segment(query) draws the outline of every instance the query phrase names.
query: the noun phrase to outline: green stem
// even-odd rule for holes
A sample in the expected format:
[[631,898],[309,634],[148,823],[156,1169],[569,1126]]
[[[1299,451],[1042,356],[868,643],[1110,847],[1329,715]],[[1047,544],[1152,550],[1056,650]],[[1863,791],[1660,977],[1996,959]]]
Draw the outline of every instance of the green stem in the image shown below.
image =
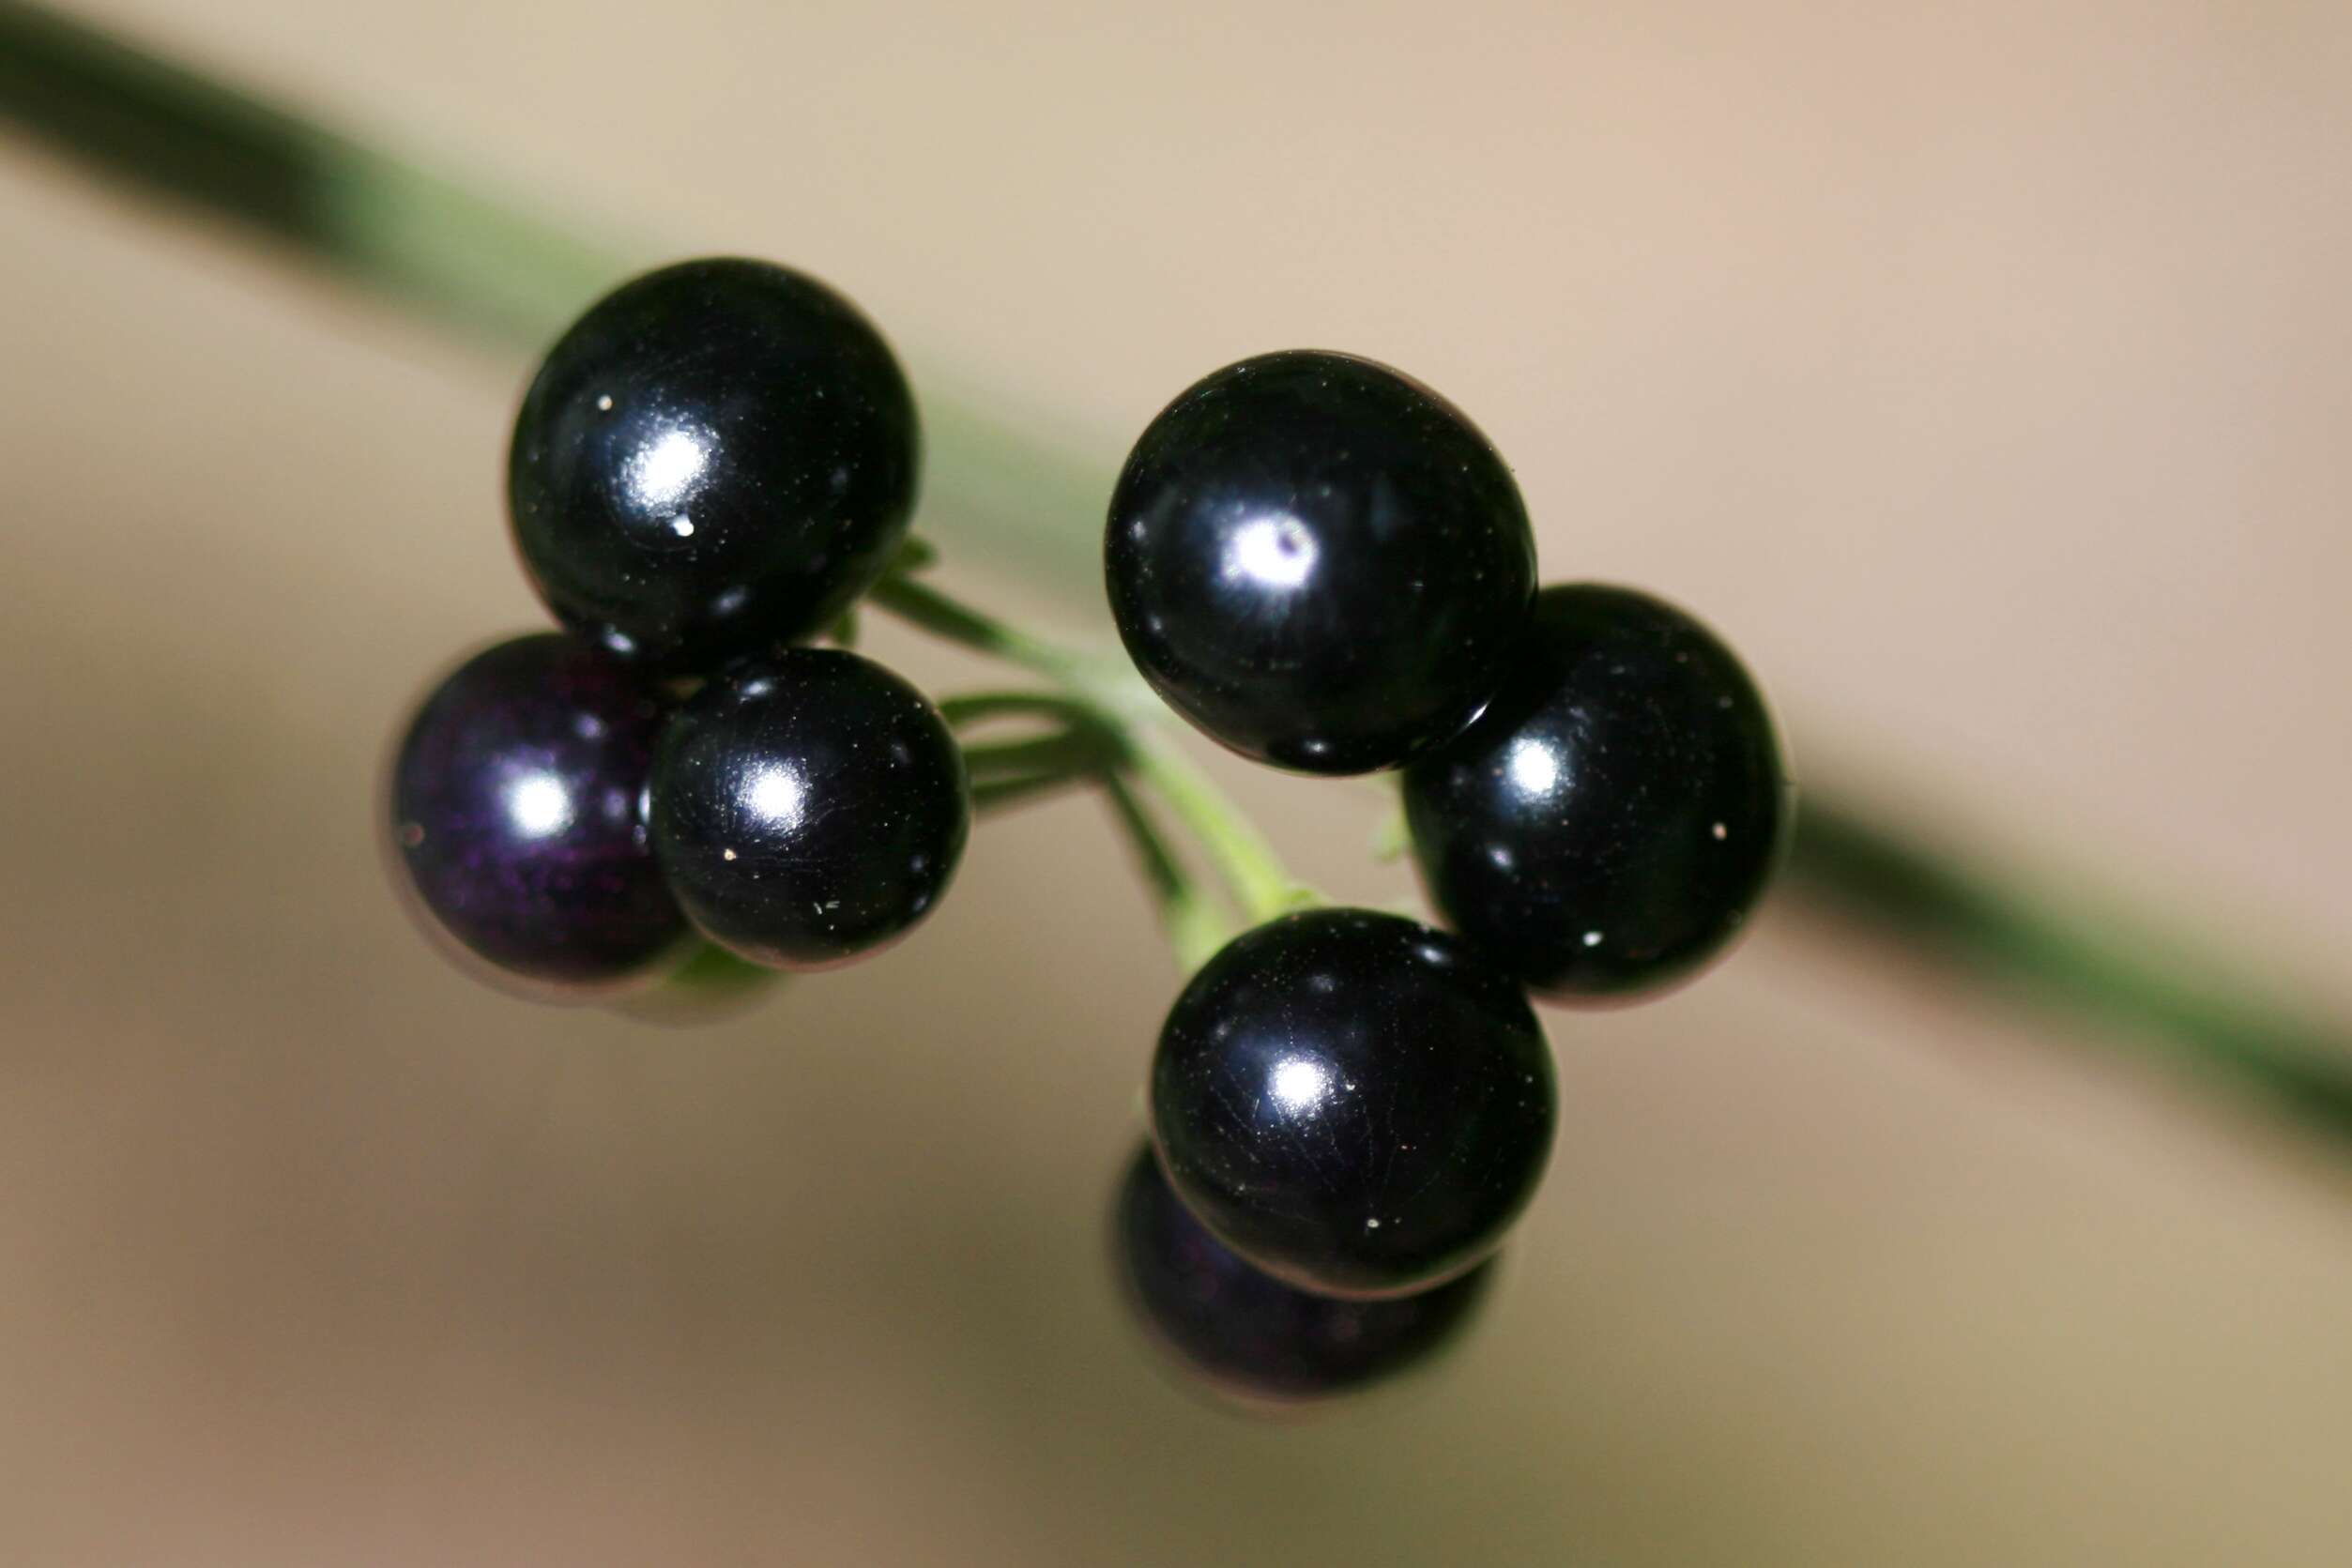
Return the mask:
[[1103,776],[1106,796],[1136,852],[1137,860],[1153,894],[1161,923],[1185,974],[1192,973],[1221,949],[1232,934],[1226,921],[1184,869],[1142,800],[1122,776],[1115,772]]
[[941,698],[936,706],[951,726],[961,728],[985,720],[1002,717],[1032,717],[1057,721],[1066,725],[1093,724],[1099,723],[1095,710],[1083,702],[1055,692],[990,692],[961,693]]
[[992,813],[1056,792],[1098,782],[1102,775],[1064,772],[1042,772],[1031,774],[975,780],[970,787],[974,810],[984,814]]
[[1045,774],[1081,778],[1105,771],[1115,756],[1099,734],[1086,730],[1068,730],[1057,734],[1019,740],[965,744],[963,750],[968,771],[975,778],[1003,779]]
[[735,1012],[764,997],[786,980],[784,973],[743,960],[712,943],[700,942],[678,967],[650,989],[607,1004],[615,1011],[642,1021],[684,1027],[705,1024]]
[[522,208],[441,177],[63,16],[26,5],[0,4],[0,114],[106,175],[132,183],[146,194],[235,219],[350,277],[476,332],[539,343],[621,273],[613,251]]
[[[1231,936],[1231,929],[1214,903],[1191,877],[1150,811],[1126,780],[1138,751],[1134,737],[1081,699],[1055,693],[992,692],[951,696],[939,704],[944,718],[959,728],[1006,717],[1042,717],[1058,721],[1063,727],[1045,737],[1008,742],[965,744],[965,755],[975,775],[974,802],[983,809],[1027,798],[1045,789],[1082,782],[1101,786],[1133,848],[1179,962],[1187,972],[1199,967]],[[953,617],[930,619],[926,625],[985,626],[988,618],[960,606]],[[1229,807],[1221,832],[1241,817]]]
[[1199,842],[1250,924],[1260,923],[1300,906],[1305,895],[1253,822],[1181,751],[1151,735],[1133,736],[1128,765]]
[[2338,1029],[2268,997],[2264,984],[2115,911],[2008,887],[1834,802],[1810,797],[1800,817],[1787,870],[1794,889],[1877,938],[1899,942],[1968,969],[2028,1000],[2169,1046],[2189,1064],[2226,1073],[2330,1134],[2352,1139],[2352,1058]]
[[[1303,894],[1270,845],[1243,811],[1174,745],[1158,734],[1156,721],[1133,717],[1138,698],[1114,691],[1086,658],[1015,629],[928,585],[893,572],[869,592],[868,601],[942,638],[1006,661],[1061,683],[1063,692],[1048,696],[1000,693],[966,699],[950,713],[971,719],[985,711],[1047,710],[1090,720],[1121,742],[1120,764],[1151,789],[1202,846],[1246,919],[1255,924],[1300,906]],[[1126,711],[1111,710],[1106,704],[1122,701]]]
[[946,640],[1011,663],[1061,684],[1073,684],[1080,680],[1086,661],[959,602],[922,582],[893,571],[868,592],[867,602]]
[[[630,270],[620,252],[510,200],[434,175],[99,30],[10,0],[0,0],[0,116],[99,176],[274,240],[291,253],[480,338],[528,346],[545,341],[595,295]],[[1966,855],[1933,849],[1904,831],[1814,800],[1805,805],[1789,867],[1792,887],[1877,934],[1978,971],[2039,1003],[2054,1002],[2272,1091],[2352,1138],[2352,1050],[2341,1027],[2262,999],[2266,988],[2091,906],[2040,897],[1972,874]],[[1092,577],[1092,563],[1061,529],[1041,529],[1036,519],[1086,518],[1100,506],[1102,478],[967,405],[935,394],[924,401],[933,490],[969,539],[984,540],[998,559],[1017,552],[1023,571],[1073,590]],[[1150,706],[1101,668],[1000,628],[962,624],[997,652],[1131,722]],[[1248,904],[1268,905],[1277,877],[1246,837],[1221,845]],[[910,619],[955,617],[939,598],[895,576],[877,598]],[[1194,798],[1182,760],[1156,772],[1172,803]]]

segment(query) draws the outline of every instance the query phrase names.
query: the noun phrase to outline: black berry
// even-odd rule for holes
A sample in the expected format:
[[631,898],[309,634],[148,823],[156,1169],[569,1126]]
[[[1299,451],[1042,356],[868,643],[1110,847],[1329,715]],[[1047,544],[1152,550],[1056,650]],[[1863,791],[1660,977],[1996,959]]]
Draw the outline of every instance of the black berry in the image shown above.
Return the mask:
[[502,643],[465,663],[429,695],[410,723],[393,760],[388,810],[391,845],[415,902],[439,933],[504,973],[543,985],[588,992],[615,989],[649,977],[684,953],[686,925],[655,864],[643,818],[643,800],[662,714],[652,692],[611,658],[559,633],[542,633]]
[[1214,1394],[1248,1404],[1291,1405],[1344,1394],[1422,1364],[1451,1343],[1488,1294],[1495,1269],[1490,1261],[1421,1294],[1373,1301],[1338,1299],[1304,1292],[1248,1265],[1210,1233],[1178,1200],[1147,1146],[1130,1164],[1117,1196],[1113,1230],[1114,1262],[1130,1303],[1149,1334]]
[[886,343],[850,303],[813,279],[760,262],[722,259],[684,263],[636,279],[593,307],[552,348],[519,410],[510,460],[509,504],[521,556],[539,592],[560,619],[616,652],[671,673],[706,672],[731,655],[765,650],[820,632],[878,577],[904,536],[917,491],[919,430],[910,391]]
[[1390,767],[1458,732],[1492,693],[1535,589],[1535,553],[1529,523],[1513,479],[1496,451],[1460,412],[1424,386],[1369,360],[1300,350],[1263,356],[1221,370],[1185,392],[1152,421],[1126,462],[1109,510],[1105,557],[1110,602],[1129,655],[1160,694],[1212,738],[1241,754],[1285,768],[1329,775]]
[[732,666],[699,692],[672,720],[657,754],[651,789],[650,827],[660,862],[688,917],[710,937],[744,958],[779,967],[814,967],[872,952],[903,936],[934,907],[957,867],[971,815],[962,754],[938,711],[914,688],[873,662],[838,649],[801,648]]
[[1554,1133],[1554,1086],[1549,1048],[1520,987],[1456,937],[1397,917],[1356,909],[1322,909],[1284,917],[1240,936],[1205,965],[1181,994],[1164,1026],[1151,1076],[1151,1125],[1169,1179],[1189,1209],[1245,1259],[1301,1288],[1336,1295],[1382,1296],[1422,1290],[1465,1271],[1492,1251],[1536,1185]]
[[1623,588],[1575,585],[1540,593],[1520,657],[1496,700],[1462,736],[1411,766],[1403,791],[1415,855],[1434,906],[1450,924],[1532,987],[1564,997],[1617,996],[1685,978],[1733,940],[1764,891],[1788,832],[1790,793],[1772,721],[1758,689],[1733,654],[1703,626],[1672,605]]

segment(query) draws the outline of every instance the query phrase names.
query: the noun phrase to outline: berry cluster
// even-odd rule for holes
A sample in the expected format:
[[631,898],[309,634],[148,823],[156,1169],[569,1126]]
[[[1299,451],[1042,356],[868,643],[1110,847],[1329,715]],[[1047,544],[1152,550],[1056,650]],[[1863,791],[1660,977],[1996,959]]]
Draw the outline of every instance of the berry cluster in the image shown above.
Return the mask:
[[390,818],[409,886],[435,928],[509,980],[574,994],[611,995],[653,983],[693,955],[695,934],[750,962],[787,969],[830,965],[873,952],[906,933],[936,905],[956,869],[971,814],[963,754],[939,712],[905,680],[852,651],[795,646],[833,627],[902,549],[914,504],[919,442],[913,398],[886,343],[852,305],[810,278],[754,261],[712,260],[677,266],[634,281],[596,305],[552,348],[523,402],[510,454],[509,495],[515,542],[531,583],[567,631],[503,643],[463,665],[425,700],[394,760]]
[[[510,509],[524,566],[566,632],[516,638],[466,662],[423,703],[395,759],[389,828],[416,903],[461,951],[529,985],[607,996],[725,954],[773,968],[815,968],[878,951],[934,908],[955,869],[974,810],[1061,784],[1098,784],[1128,830],[1190,977],[1168,1015],[1149,1075],[1150,1145],[1120,1188],[1115,1237],[1129,1294],[1159,1338],[1228,1394],[1286,1402],[1350,1389],[1426,1358],[1476,1305],[1505,1232],[1532,1197],[1554,1138],[1554,1070],[1530,997],[1615,1000],[1686,978],[1729,945],[1762,893],[1786,835],[1788,791],[1771,718],[1738,660],[1696,620],[1643,594],[1584,584],[1539,588],[1530,521],[1507,465],[1462,414],[1428,388],[1360,358],[1292,351],[1233,364],[1178,397],[1141,434],[1110,499],[1105,556],[1109,602],[1132,665],[1171,708],[1241,755],[1315,775],[1391,771],[1439,928],[1386,912],[1330,906],[1297,887],[1209,782],[1153,737],[1121,672],[1038,642],[914,580],[927,555],[907,538],[920,464],[913,399],[886,345],[853,307],[811,279],[756,262],[706,260],[649,274],[596,305],[555,345],[523,403],[510,458]],[[1046,689],[978,693],[937,704],[846,646],[861,600],[1044,677]],[[1187,828],[1243,922],[1197,887],[1162,818]],[[957,731],[1014,716],[1052,725],[1027,739],[977,744]]]
[[[1152,1135],[1169,1195],[1136,1177],[1121,1210],[1131,1256],[1155,1236],[1200,1279],[1243,1263],[1269,1276],[1234,1311],[1260,1318],[1250,1356],[1203,1331],[1172,1265],[1129,1265],[1166,1337],[1261,1396],[1294,1396],[1320,1374],[1326,1392],[1425,1354],[1535,1189],[1553,1135],[1551,1061],[1526,993],[1564,1001],[1622,997],[1683,979],[1731,943],[1764,887],[1785,839],[1790,798],[1765,703],[1733,654],[1687,614],[1634,591],[1581,584],[1538,589],[1532,528],[1508,467],[1469,419],[1429,388],[1360,358],[1291,351],[1230,365],[1184,392],[1151,423],[1128,460],[1112,500],[1105,546],[1109,600],[1126,649],[1157,693],[1216,742],[1258,761],[1317,775],[1397,769],[1411,842],[1431,901],[1455,936],[1374,911],[1320,908],[1275,919],[1231,942],[1193,977],[1167,1020],[1151,1076]],[[1407,1303],[1419,1313],[1347,1320],[1368,1338],[1340,1363],[1316,1352],[1333,1314]],[[1168,1217],[1171,1200],[1194,1216],[1196,1231]]]

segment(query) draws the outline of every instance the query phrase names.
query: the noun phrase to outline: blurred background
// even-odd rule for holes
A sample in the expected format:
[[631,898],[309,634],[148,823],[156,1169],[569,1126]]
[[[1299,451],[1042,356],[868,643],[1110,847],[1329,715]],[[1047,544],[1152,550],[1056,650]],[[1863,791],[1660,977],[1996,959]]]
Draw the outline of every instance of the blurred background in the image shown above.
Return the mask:
[[[0,135],[0,1560],[31,1564],[719,1563],[2342,1563],[2352,1522],[2352,1158],[2074,1018],[2029,1011],[1785,901],[1730,962],[1670,1000],[1616,1013],[1549,1012],[1565,1112],[1554,1168],[1477,1326],[1442,1369],[1306,1421],[1238,1420],[1172,1379],[1123,1314],[1102,1243],[1150,1046],[1178,979],[1104,809],[1081,796],[988,823],[940,915],[883,961],[793,982],[758,1012],[698,1031],[508,1000],[446,966],[404,921],[372,839],[378,763],[409,702],[462,652],[541,618],[508,555],[500,464],[528,353],[462,340],[229,231],[108,189],[22,136]],[[1963,845],[1981,868],[2163,915],[2344,1012],[2352,797],[2352,9],[2322,3],[1657,4],[781,6],[110,0],[74,13],[666,253],[763,253],[832,280],[883,324],[921,388],[1067,454],[1077,476],[1020,528],[958,520],[956,452],[928,480],[949,581],[1082,634],[1101,632],[1094,512],[1127,443],[1167,398],[1218,363],[1279,345],[1340,346],[1403,365],[1466,407],[1516,464],[1550,575],[1630,581],[1695,608],[1739,647],[1779,700],[1801,774]],[[1411,897],[1408,874],[1366,858],[1379,796],[1214,763],[1314,883],[1366,901]],[[882,626],[873,647],[934,690],[974,666]]]

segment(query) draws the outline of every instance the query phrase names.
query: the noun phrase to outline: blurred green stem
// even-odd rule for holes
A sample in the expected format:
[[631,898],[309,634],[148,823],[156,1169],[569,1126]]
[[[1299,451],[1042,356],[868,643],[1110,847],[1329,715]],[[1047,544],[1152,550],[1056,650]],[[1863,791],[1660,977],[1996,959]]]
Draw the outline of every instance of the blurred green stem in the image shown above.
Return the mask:
[[1255,924],[1299,905],[1303,894],[1250,819],[1195,765],[1161,733],[1166,713],[1129,667],[1059,647],[897,571],[884,577],[869,593],[867,601],[946,640],[1016,664],[1056,683],[1074,716],[1092,721],[1120,742],[1119,765],[1152,790],[1206,850],[1246,919]]
[[[36,8],[0,0],[0,117],[97,175],[182,208],[270,236],[315,266],[384,294],[473,336],[533,349],[631,269],[619,251],[512,201],[427,172],[106,34]],[[1824,802],[1818,793],[1806,801],[1789,868],[1792,887],[1873,935],[1968,967],[2026,997],[2171,1047],[2183,1058],[2264,1089],[2338,1136],[2352,1141],[2352,1053],[2340,1029],[2267,997],[2267,990],[2161,933],[2135,931],[2092,908],[2000,885],[1859,809]],[[947,536],[987,541],[996,559],[1016,555],[1026,574],[1074,592],[1095,573],[1083,527],[1100,509],[1102,487],[1077,465],[998,427],[975,408],[933,397],[924,403],[935,488]],[[984,619],[962,628],[995,652],[1134,719],[1133,690],[1101,679],[1100,665]],[[1173,812],[1197,813],[1204,779],[1175,747],[1157,745],[1138,771]],[[1291,890],[1253,860],[1264,846],[1227,836],[1225,870],[1251,911],[1277,906]],[[962,608],[900,574],[876,598],[880,606],[951,620]],[[1003,780],[1006,791],[1046,787],[1030,774]]]
[[[992,692],[949,697],[939,704],[943,717],[959,729],[1006,717],[1046,718],[1061,726],[1049,734],[1024,740],[964,745],[976,803],[984,809],[1061,784],[1084,783],[1102,788],[1133,847],[1181,966],[1189,974],[1233,936],[1233,928],[1185,867],[1130,779],[1146,780],[1165,800],[1172,796],[1168,774],[1153,761],[1164,750],[1156,741],[1074,693]],[[1212,785],[1191,790],[1181,780],[1172,786],[1178,818],[1209,850],[1245,910],[1253,889],[1268,883],[1287,890],[1288,878],[1245,815]],[[992,641],[988,617],[960,607],[948,624]]]
[[2085,898],[2064,899],[2002,884],[1971,869],[1962,857],[1937,852],[1815,793],[1805,799],[1786,875],[1795,891],[1885,938],[1964,968],[2054,1012],[2069,1012],[2169,1047],[2192,1067],[2225,1070],[2331,1134],[2352,1140],[2352,1054],[2342,1030],[2275,997],[2269,987],[2171,934],[2098,908]]
[[[1096,669],[1094,661],[1054,647],[928,586],[893,573],[869,593],[869,600],[924,630],[978,651],[998,654],[1055,680],[1061,690],[1044,693],[989,693],[948,699],[941,708],[953,724],[1021,711],[1063,720],[1075,740],[1090,738],[1105,749],[1100,764],[1104,779],[1139,783],[1170,813],[1206,855],[1247,923],[1258,923],[1312,900],[1283,867],[1277,853],[1247,815],[1164,734],[1164,714],[1131,670],[1119,675]],[[1122,817],[1132,830],[1143,819],[1124,811]],[[1187,920],[1184,932],[1197,935],[1199,924]],[[1197,967],[1198,958],[1186,956],[1186,968]]]

